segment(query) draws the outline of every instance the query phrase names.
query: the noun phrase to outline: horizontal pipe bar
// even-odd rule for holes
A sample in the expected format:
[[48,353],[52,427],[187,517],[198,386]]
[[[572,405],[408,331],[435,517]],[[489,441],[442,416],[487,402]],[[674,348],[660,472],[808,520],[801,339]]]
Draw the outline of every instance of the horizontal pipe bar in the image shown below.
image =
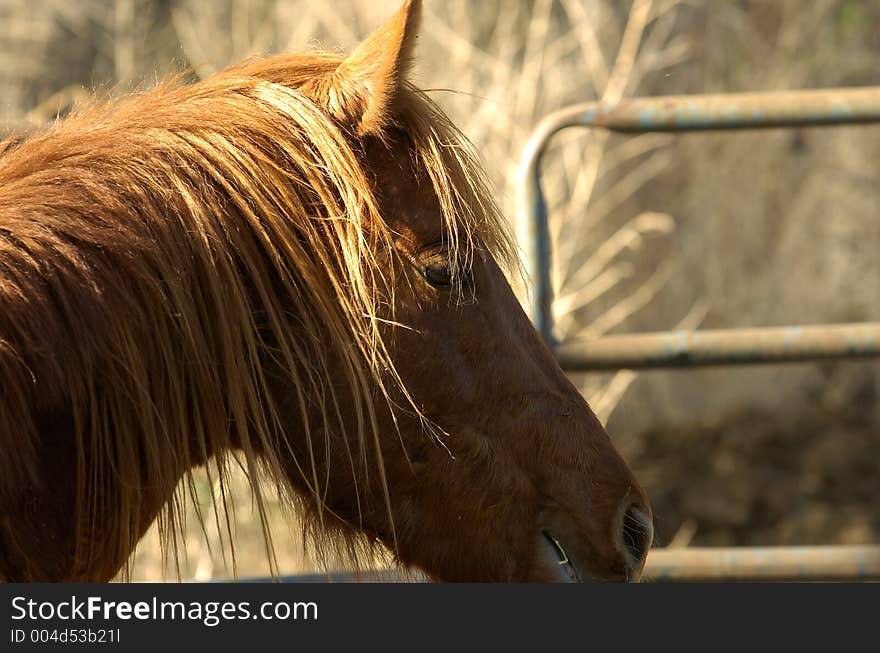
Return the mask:
[[562,343],[554,347],[557,359],[563,369],[571,371],[684,367],[719,365],[797,362],[819,359],[873,357],[880,356],[880,323],[850,324],[682,331],[606,336],[594,339]]
[[621,132],[670,132],[858,124],[880,122],[880,87],[865,87],[733,94],[665,96],[621,100],[615,103],[591,102],[566,107],[547,116],[536,127],[525,146],[521,158],[517,188],[517,236],[521,249],[523,268],[531,284],[523,306],[547,344],[553,344],[553,326],[552,313],[553,291],[550,276],[552,257],[548,221],[548,212],[540,180],[540,162],[549,140],[556,133],[569,127],[600,128]]
[[[656,548],[649,553],[643,580],[649,582],[799,581],[813,580],[842,581],[880,580],[880,546],[796,546],[792,547],[767,547]],[[325,583],[429,582],[421,572],[398,569],[382,569],[362,572],[341,571],[263,578],[241,579],[241,582]]]
[[599,103],[585,105],[577,120],[580,125],[603,128],[620,132],[658,132],[768,128],[871,123],[880,121],[880,89],[873,87],[849,88],[730,94],[665,96],[625,99],[613,104]]
[[880,546],[802,546],[798,547],[762,547],[654,549],[649,554],[644,575],[644,581],[670,582],[779,581],[857,581],[880,580]]
[[[275,578],[268,577],[237,578],[235,582],[250,583],[286,583],[299,584],[322,583],[421,583],[430,582],[426,575],[421,572],[395,568],[357,571],[347,570],[336,570],[323,573],[318,572],[312,573],[279,576]],[[220,579],[219,582],[228,582],[228,579]]]

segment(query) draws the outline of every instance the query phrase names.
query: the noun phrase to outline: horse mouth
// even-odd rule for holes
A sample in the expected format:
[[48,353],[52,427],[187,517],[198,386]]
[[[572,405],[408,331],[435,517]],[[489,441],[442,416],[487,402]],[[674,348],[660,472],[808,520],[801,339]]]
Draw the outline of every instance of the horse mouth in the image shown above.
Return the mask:
[[580,583],[581,579],[570,558],[560,542],[552,534],[542,529],[543,553],[548,565],[553,571],[553,582],[568,583]]

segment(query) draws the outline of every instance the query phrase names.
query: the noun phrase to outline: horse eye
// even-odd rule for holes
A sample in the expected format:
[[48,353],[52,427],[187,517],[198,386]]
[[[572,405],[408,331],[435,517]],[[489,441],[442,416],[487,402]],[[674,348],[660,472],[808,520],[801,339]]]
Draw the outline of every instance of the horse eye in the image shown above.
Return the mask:
[[422,270],[423,275],[429,284],[439,289],[447,289],[452,287],[453,283],[453,277],[451,268],[448,262],[438,262],[436,263],[430,263],[424,266]]

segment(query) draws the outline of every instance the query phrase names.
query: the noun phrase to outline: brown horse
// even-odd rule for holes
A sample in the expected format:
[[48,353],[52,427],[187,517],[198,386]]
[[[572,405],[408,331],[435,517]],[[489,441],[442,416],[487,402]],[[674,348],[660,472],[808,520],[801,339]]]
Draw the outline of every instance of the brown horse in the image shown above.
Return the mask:
[[286,55],[240,64],[193,86],[170,82],[124,99],[95,101],[50,128],[0,144],[0,579],[10,581],[105,581],[118,574],[147,527],[159,517],[167,546],[174,546],[193,469],[205,465],[220,488],[214,514],[226,519],[224,488],[232,463],[246,468],[258,506],[273,487],[307,512],[319,543],[359,537],[386,544],[400,560],[444,581],[632,580],[639,577],[653,532],[647,500],[596,418],[559,368],[521,309],[501,270],[514,254],[483,174],[466,140],[430,100],[406,81],[420,5],[412,0],[346,59],[329,54]]

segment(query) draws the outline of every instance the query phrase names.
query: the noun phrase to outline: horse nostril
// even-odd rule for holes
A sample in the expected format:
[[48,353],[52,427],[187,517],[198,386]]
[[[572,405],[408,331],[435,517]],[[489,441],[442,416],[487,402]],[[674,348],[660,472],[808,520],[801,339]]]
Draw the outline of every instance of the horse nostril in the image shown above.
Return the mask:
[[640,569],[652,543],[653,535],[653,525],[650,517],[643,507],[637,504],[630,504],[624,512],[622,523],[622,549],[626,556],[629,566],[634,570]]

